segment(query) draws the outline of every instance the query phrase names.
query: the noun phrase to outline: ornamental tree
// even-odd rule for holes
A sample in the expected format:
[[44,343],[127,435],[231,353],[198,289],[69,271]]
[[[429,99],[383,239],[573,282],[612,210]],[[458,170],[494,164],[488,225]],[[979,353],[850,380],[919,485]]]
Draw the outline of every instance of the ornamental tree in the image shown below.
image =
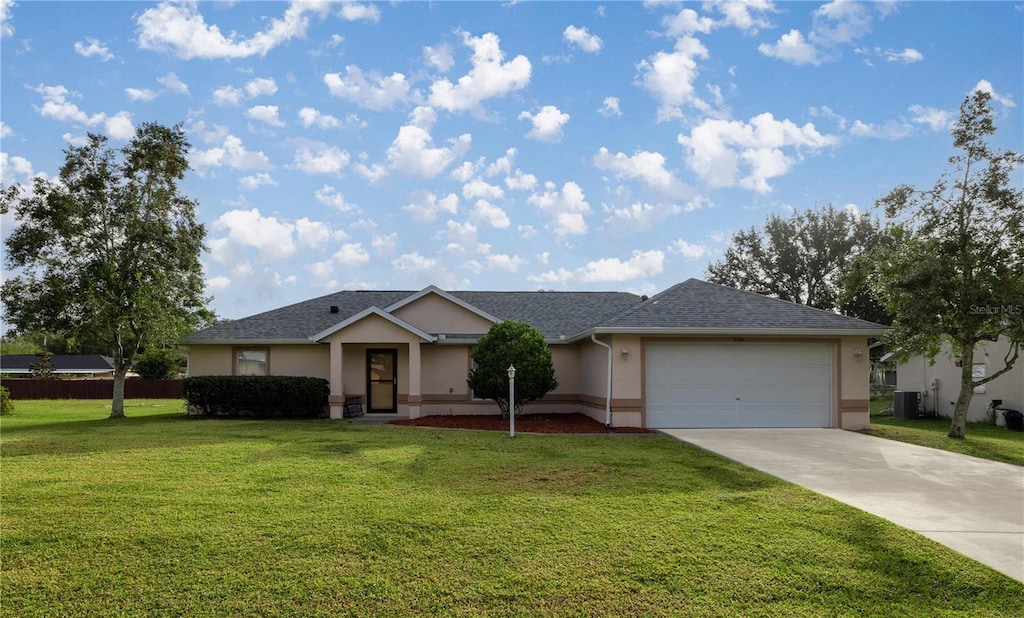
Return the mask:
[[494,400],[498,405],[504,418],[509,418],[510,408],[508,399],[509,393],[508,369],[511,364],[516,368],[514,413],[519,416],[525,404],[539,399],[557,387],[551,352],[543,335],[539,330],[521,321],[509,320],[494,324],[473,349],[472,356],[474,366],[469,372],[467,382],[476,397]]
[[37,329],[60,334],[72,342],[87,341],[103,345],[114,360],[114,390],[110,417],[124,416],[124,378],[141,347],[174,341],[208,317],[200,259],[206,229],[195,220],[196,203],[179,192],[178,184],[189,167],[186,156],[189,146],[182,128],[144,122],[125,146],[114,151],[103,136],[89,133],[86,145],[69,147],[58,177],[52,180],[36,178],[30,191],[14,185],[0,190],[0,211],[13,211],[17,225],[6,241],[5,267],[14,273],[0,288],[6,319],[19,333]]
[[[977,91],[965,99],[952,132],[954,147],[960,151],[949,159],[950,168],[928,190],[905,185],[899,186],[876,202],[888,215],[894,241],[878,253],[869,280],[874,294],[895,320],[887,336],[891,349],[899,349],[905,355],[923,355],[932,361],[946,344],[961,364],[961,381],[948,437],[965,439],[966,416],[976,388],[1011,370],[1024,346],[1024,191],[1011,185],[1010,174],[1024,162],[1019,152],[995,150],[987,141],[996,131],[988,93]],[[986,341],[993,342],[1005,337],[1010,344],[1008,353],[986,377],[974,377],[973,370],[976,346]]]

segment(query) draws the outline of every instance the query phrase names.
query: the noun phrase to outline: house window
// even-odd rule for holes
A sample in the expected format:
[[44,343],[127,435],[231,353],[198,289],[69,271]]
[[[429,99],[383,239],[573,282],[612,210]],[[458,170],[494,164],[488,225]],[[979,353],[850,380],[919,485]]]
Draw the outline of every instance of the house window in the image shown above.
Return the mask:
[[259,376],[264,376],[269,375],[269,348],[246,348],[235,350],[234,375]]

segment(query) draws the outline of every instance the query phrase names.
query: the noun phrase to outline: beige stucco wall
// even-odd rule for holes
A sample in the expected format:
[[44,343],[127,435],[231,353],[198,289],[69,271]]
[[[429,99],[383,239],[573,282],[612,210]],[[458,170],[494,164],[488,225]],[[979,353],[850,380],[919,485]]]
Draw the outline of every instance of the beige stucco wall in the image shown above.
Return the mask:
[[834,357],[837,365],[839,398],[838,407],[839,428],[851,430],[858,430],[868,428],[870,421],[869,405],[870,385],[870,365],[867,337],[842,337],[837,347],[837,353]]
[[436,294],[427,294],[413,302],[394,311],[392,315],[430,333],[482,334],[487,332],[491,326],[491,322],[472,312]]
[[[269,370],[272,375],[303,376],[329,379],[329,346],[319,344],[307,345],[279,345],[269,346]],[[188,374],[192,376],[213,375],[232,375],[234,370],[234,360],[235,350],[248,347],[265,347],[261,346],[195,345],[189,347],[188,362]]]
[[[960,391],[961,368],[956,366],[949,346],[945,346],[932,365],[922,356],[913,357],[897,367],[897,390],[912,391],[925,393],[925,409],[946,417],[951,417]],[[968,411],[968,421],[985,421],[986,409],[992,399],[1003,399],[1002,407],[1024,411],[1024,359],[1019,359],[1011,370],[975,391]],[[1009,340],[1003,339],[979,345],[975,352],[974,362],[978,364],[985,363],[987,376],[1004,367],[1003,361],[1009,349]],[[937,378],[937,393],[930,385]],[[1003,423],[1002,415],[997,415],[997,422]]]

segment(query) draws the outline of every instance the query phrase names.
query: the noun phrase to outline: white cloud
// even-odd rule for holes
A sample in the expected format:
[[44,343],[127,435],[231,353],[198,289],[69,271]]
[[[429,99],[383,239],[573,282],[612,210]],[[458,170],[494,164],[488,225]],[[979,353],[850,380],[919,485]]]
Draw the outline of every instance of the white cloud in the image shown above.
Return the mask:
[[772,190],[767,180],[786,174],[796,162],[795,158],[785,153],[786,148],[798,154],[801,149],[816,150],[837,144],[837,137],[820,134],[811,122],[800,127],[788,120],[777,121],[770,113],[764,113],[751,119],[749,123],[733,120],[708,119],[693,128],[689,136],[680,134],[677,141],[685,147],[687,164],[703,181],[713,188],[737,186],[765,194]]
[[374,4],[363,4],[356,2],[344,1],[339,15],[347,21],[353,21],[364,20],[376,23],[380,20],[380,11]]
[[33,89],[43,97],[43,105],[35,108],[40,115],[58,120],[89,126],[103,125],[106,133],[109,137],[122,140],[131,138],[134,134],[134,128],[131,121],[131,114],[126,111],[121,111],[109,116],[103,113],[89,115],[72,102],[68,100],[67,96],[76,96],[61,85],[55,86],[41,85]]
[[13,136],[13,130],[7,124],[0,120],[0,138],[7,138]]
[[158,82],[173,93],[185,95],[189,94],[189,88],[174,72],[170,72],[163,76],[156,79]]
[[206,293],[214,296],[218,293],[226,291],[230,288],[232,283],[231,279],[225,276],[216,276],[205,281]]
[[652,189],[667,197],[678,197],[686,193],[686,186],[666,168],[666,158],[659,152],[640,151],[631,156],[620,152],[612,155],[607,148],[601,147],[593,158],[594,166],[603,171],[609,171],[619,178],[627,178],[639,180]]
[[490,254],[485,256],[482,260],[471,260],[466,263],[466,267],[474,273],[487,272],[497,272],[514,273],[518,272],[521,267],[527,263],[526,260],[518,256],[511,256],[507,254]]
[[16,184],[29,185],[36,174],[30,161],[20,156],[10,156],[5,152],[0,152],[0,183],[7,187]]
[[573,25],[569,25],[563,32],[563,39],[568,43],[576,46],[583,51],[589,53],[597,53],[602,49],[603,41],[597,35],[590,33],[586,27],[577,27]]
[[223,105],[230,105],[235,106],[239,105],[245,95],[242,90],[233,86],[228,85],[213,90],[213,98],[215,103]]
[[348,64],[344,77],[339,73],[329,73],[324,75],[323,80],[332,95],[367,109],[378,111],[392,109],[395,105],[414,102],[419,93],[411,93],[410,84],[403,73],[397,73],[384,77],[374,71],[364,74],[358,66]]
[[610,96],[603,99],[602,107],[598,110],[600,114],[606,117],[621,117],[622,113],[620,107],[620,100],[616,97]]
[[260,96],[271,96],[277,92],[278,88],[273,78],[256,78],[246,83],[245,92],[249,98],[254,98]]
[[927,125],[932,131],[942,131],[949,130],[953,125],[954,119],[953,114],[947,111],[915,104],[908,108],[911,114],[911,121],[918,124]]
[[296,252],[295,235],[296,225],[272,216],[264,217],[256,207],[250,210],[232,210],[224,213],[211,225],[212,229],[217,232],[226,232],[226,236],[211,240],[209,244],[211,257],[218,262],[229,265],[239,261],[239,249],[251,248],[258,252],[259,260],[263,262],[271,262],[291,256]]
[[532,114],[527,111],[519,113],[519,120],[530,120],[533,127],[525,136],[539,141],[554,142],[561,141],[563,128],[570,118],[569,114],[561,112],[558,108],[552,105],[546,105],[536,114]]
[[756,16],[752,13],[776,12],[774,5],[770,0],[744,0],[741,1],[715,2],[709,6],[723,15],[722,19],[716,22],[715,27],[733,27],[755,35],[759,29],[772,27],[770,21],[761,15]]
[[917,50],[912,48],[907,48],[901,51],[885,51],[885,59],[890,62],[897,62],[903,64],[910,64],[924,60],[924,55]]
[[505,155],[497,159],[492,163],[487,166],[486,175],[490,177],[504,174],[508,175],[511,171],[514,164],[516,154],[518,152],[516,148],[512,147],[507,149]]
[[473,68],[453,85],[448,79],[437,80],[432,84],[428,104],[450,111],[460,111],[477,110],[486,99],[504,96],[509,93],[523,88],[529,83],[532,67],[528,59],[521,54],[507,62],[503,62],[505,56],[500,47],[500,38],[492,32],[475,38],[465,31],[460,31],[464,44],[473,50],[471,61]]
[[115,139],[126,140],[131,139],[135,133],[135,129],[131,121],[130,113],[121,111],[113,116],[107,117],[104,122],[105,131],[108,136]]
[[683,36],[678,39],[673,52],[659,52],[638,64],[636,69],[640,72],[639,85],[653,95],[659,102],[658,121],[664,121],[682,116],[681,106],[688,104],[701,108],[705,107],[704,103],[694,95],[694,82],[698,74],[697,58],[708,58],[708,51],[700,41],[690,36]]
[[682,239],[677,239],[672,244],[670,250],[681,255],[686,259],[699,259],[704,257],[712,251],[708,246],[701,244],[696,244],[688,242]]
[[421,287],[431,284],[437,285],[443,289],[456,289],[468,287],[469,283],[465,278],[460,277],[449,270],[437,259],[423,256],[416,252],[403,254],[391,261],[392,268],[406,285]]
[[543,284],[558,284],[564,286],[595,283],[622,282],[653,277],[661,274],[664,270],[664,253],[660,250],[638,251],[633,252],[632,256],[624,261],[619,258],[605,258],[587,263],[584,267],[571,271],[562,268],[526,278],[532,281]]
[[[204,168],[225,166],[230,168],[242,170],[253,169],[266,169],[271,167],[269,160],[262,151],[250,151],[245,148],[241,139],[228,133],[226,129],[219,127],[214,131],[204,137],[204,141],[217,145],[205,150],[193,150],[188,154],[191,165],[201,173]],[[202,131],[205,125],[196,125],[195,130]]]
[[[812,28],[806,38],[798,29],[792,29],[774,44],[761,44],[757,50],[764,55],[797,65],[810,64],[819,65],[839,57],[839,46],[851,44],[871,32],[872,19],[868,4],[849,0],[834,0],[821,6],[814,11]],[[915,50],[907,49],[902,52],[877,52],[889,61],[915,62],[923,57]],[[884,3],[874,3],[871,8],[875,8],[884,16],[888,10]],[[860,53],[864,50],[854,50]]]
[[435,47],[426,45],[423,49],[424,58],[427,64],[443,73],[447,72],[453,67],[455,62],[453,52],[451,46],[447,44],[442,44]]
[[462,194],[466,199],[474,199],[478,198],[491,199],[500,199],[504,197],[504,191],[499,187],[488,183],[480,178],[476,178],[463,185]]
[[419,190],[412,194],[410,203],[401,209],[406,212],[416,221],[427,222],[434,221],[440,213],[456,214],[459,206],[459,197],[455,194],[450,192],[447,196],[439,197],[431,192]]
[[320,129],[330,129],[342,127],[342,122],[336,117],[322,113],[314,108],[308,107],[304,107],[298,111],[299,120],[303,127],[307,128],[314,126]]
[[362,246],[362,243],[347,243],[342,245],[337,252],[332,255],[332,259],[341,265],[349,267],[364,265],[370,262],[370,256]]
[[296,1],[289,5],[282,18],[275,19],[262,31],[247,38],[241,37],[234,32],[224,35],[218,26],[205,23],[205,19],[199,12],[199,4],[193,2],[181,3],[163,2],[142,12],[137,18],[139,48],[172,53],[182,59],[203,58],[207,59],[224,58],[244,58],[258,55],[263,56],[278,45],[294,38],[304,37],[309,24],[307,13],[313,12],[322,17],[330,10],[330,4],[322,2],[310,2]]
[[246,176],[240,179],[239,182],[240,188],[247,191],[255,191],[261,186],[274,186],[279,184],[276,180],[272,179],[269,174],[262,172],[254,175]]
[[757,49],[763,55],[785,61],[795,65],[813,64],[818,65],[823,62],[816,47],[807,41],[799,30],[793,29],[786,34],[782,35],[775,44],[762,43]]
[[294,158],[294,167],[307,174],[338,174],[350,163],[350,156],[348,152],[335,147],[320,143],[314,143],[310,145],[298,148]]
[[386,168],[379,164],[373,164],[368,166],[362,163],[358,162],[351,165],[351,168],[355,173],[364,178],[371,183],[375,183],[388,176],[389,172]]
[[323,204],[331,207],[341,212],[349,212],[358,209],[357,205],[347,201],[342,193],[333,186],[325,184],[321,188],[316,190],[314,194],[316,199]]
[[532,194],[527,201],[553,218],[554,231],[558,236],[575,235],[586,233],[588,228],[584,216],[591,212],[590,206],[581,187],[576,183],[571,181],[564,183],[561,192],[554,183],[549,181],[544,184],[544,192]]
[[246,117],[262,122],[275,127],[282,127],[286,125],[279,117],[278,107],[273,105],[260,105],[252,107],[246,111]]
[[125,91],[131,101],[153,101],[158,95],[155,91],[148,89],[139,89],[130,87],[125,89]]
[[12,16],[11,9],[16,4],[11,0],[0,0],[0,37],[10,37],[14,35],[14,29],[11,23]]
[[674,15],[663,18],[662,23],[666,30],[667,36],[676,37],[690,35],[694,33],[709,33],[714,25],[714,20],[708,17],[701,17],[694,9],[684,8]]
[[75,52],[84,57],[90,57],[95,56],[105,62],[110,60],[115,57],[106,46],[102,44],[95,38],[87,38],[85,43],[79,41],[74,43],[74,48]]
[[1011,95],[1007,95],[996,92],[992,84],[987,80],[981,79],[972,90],[970,94],[976,91],[980,91],[991,95],[993,100],[1003,105],[1008,108],[1012,108],[1017,107]]
[[508,228],[511,222],[504,210],[484,199],[480,199],[475,204],[471,214],[473,220],[480,221],[492,227],[500,229]]
[[410,123],[401,127],[397,136],[387,151],[387,158],[392,168],[404,174],[420,176],[424,178],[434,178],[443,172],[448,166],[467,152],[471,144],[471,135],[467,134],[448,140],[449,147],[434,147],[429,130],[437,116],[431,108],[421,107],[415,109],[410,115]]
[[856,120],[850,128],[850,134],[859,137],[870,137],[893,140],[902,139],[913,133],[913,127],[908,123],[902,120],[892,121],[879,125],[867,123]]
[[533,174],[524,173],[521,169],[516,169],[514,173],[504,179],[506,187],[511,190],[531,191],[536,187],[538,180]]

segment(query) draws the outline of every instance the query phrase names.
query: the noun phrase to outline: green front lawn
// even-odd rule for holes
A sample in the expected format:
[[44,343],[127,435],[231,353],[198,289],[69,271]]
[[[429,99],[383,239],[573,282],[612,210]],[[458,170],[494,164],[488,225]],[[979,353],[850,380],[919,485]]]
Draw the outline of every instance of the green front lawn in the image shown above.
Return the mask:
[[969,616],[1024,616],[1024,585],[911,532],[854,509],[663,436],[539,436],[381,426],[356,426],[336,421],[197,420],[182,417],[180,402],[130,402],[127,419],[107,421],[103,402],[17,402],[14,415],[0,419],[1,615],[420,615]]
[[997,427],[982,423],[968,423],[966,430],[966,440],[954,440],[947,437],[951,421],[947,419],[922,419],[906,420],[896,419],[890,416],[872,416],[870,429],[864,431],[864,433],[881,437],[1003,462],[1024,466],[1024,432],[1009,431],[1004,427]]

